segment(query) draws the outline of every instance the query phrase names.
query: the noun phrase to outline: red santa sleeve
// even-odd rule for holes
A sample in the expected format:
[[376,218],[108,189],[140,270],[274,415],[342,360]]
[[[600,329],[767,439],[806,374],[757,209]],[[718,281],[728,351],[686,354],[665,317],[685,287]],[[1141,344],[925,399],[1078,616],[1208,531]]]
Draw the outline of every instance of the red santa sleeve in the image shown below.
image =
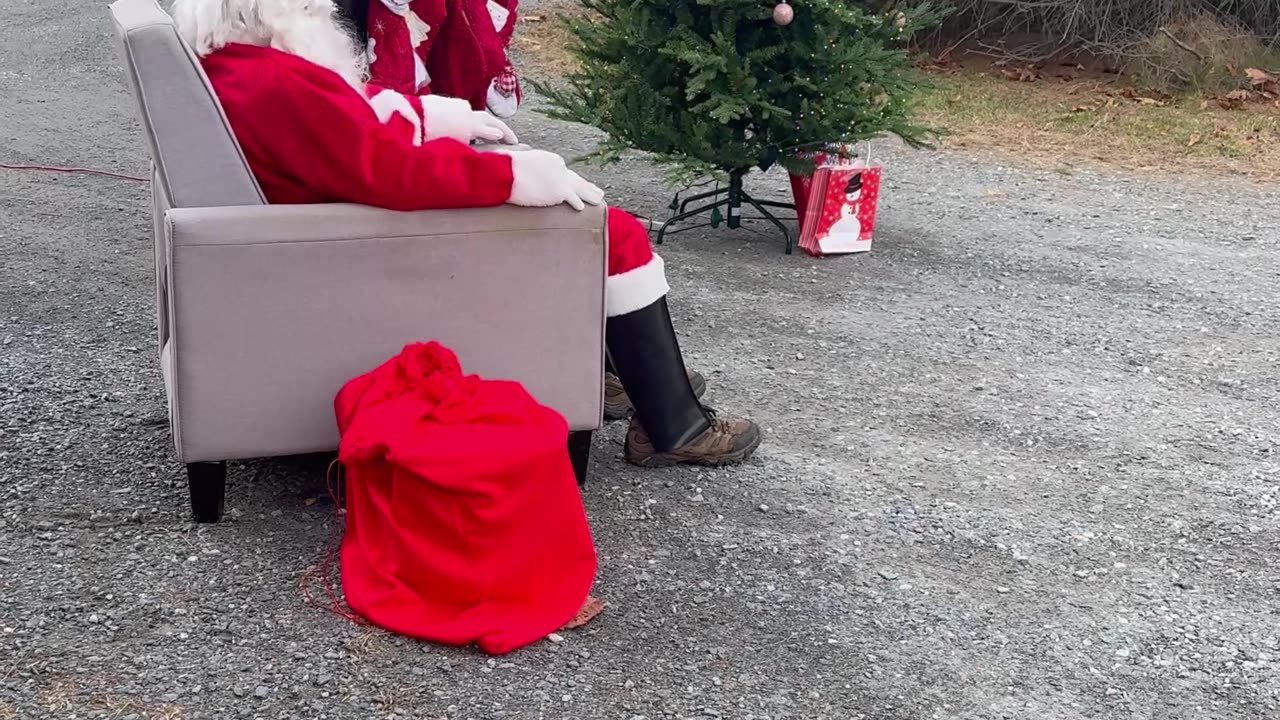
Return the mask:
[[447,138],[415,144],[412,135],[395,126],[383,124],[369,102],[336,75],[316,67],[313,78],[281,73],[270,79],[273,106],[257,112],[239,113],[237,135],[247,132],[265,146],[278,168],[330,201],[351,202],[404,211],[426,209],[498,206],[509,199],[513,181],[510,156],[498,153],[479,153],[463,143]]

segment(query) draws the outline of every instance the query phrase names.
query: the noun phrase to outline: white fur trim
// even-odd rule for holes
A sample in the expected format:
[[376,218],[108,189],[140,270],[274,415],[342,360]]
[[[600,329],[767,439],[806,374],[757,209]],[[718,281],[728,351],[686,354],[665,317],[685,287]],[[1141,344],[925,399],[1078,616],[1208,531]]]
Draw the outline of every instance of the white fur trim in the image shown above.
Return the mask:
[[415,81],[416,87],[419,90],[429,85],[431,79],[420,56],[416,52],[413,53]]
[[422,145],[423,137],[422,120],[406,97],[399,93],[389,90],[383,90],[372,97],[368,101],[381,123],[387,124],[393,115],[400,115],[411,122],[413,129],[412,145],[416,146]]
[[429,38],[432,27],[413,11],[406,11],[404,14],[409,32],[410,36],[410,45],[415,51],[424,42]]
[[409,10],[410,0],[381,0],[382,4],[387,7],[390,11],[399,15],[403,15],[410,11]]
[[649,263],[624,273],[607,277],[606,284],[606,316],[611,317],[625,315],[649,306],[668,293],[669,286],[665,277],[664,261],[655,253]]
[[496,81],[490,84],[487,92],[486,105],[490,112],[497,117],[505,119],[513,117],[516,113],[518,108],[518,101],[516,95],[504,96],[495,87]]
[[510,11],[505,7],[496,2],[489,0],[487,6],[496,31],[501,32],[506,25],[510,15]]
[[421,97],[423,108],[424,134],[427,141],[445,137],[468,143],[473,139],[474,121],[470,104],[465,100],[437,95],[429,95]]

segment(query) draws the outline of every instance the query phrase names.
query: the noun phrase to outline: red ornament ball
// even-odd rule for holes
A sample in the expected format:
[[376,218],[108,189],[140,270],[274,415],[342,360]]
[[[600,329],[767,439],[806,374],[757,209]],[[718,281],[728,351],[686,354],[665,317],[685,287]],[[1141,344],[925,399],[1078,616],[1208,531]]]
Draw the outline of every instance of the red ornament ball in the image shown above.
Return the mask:
[[785,26],[790,24],[794,19],[794,9],[787,2],[783,2],[776,5],[773,10],[772,15],[773,21],[780,26]]

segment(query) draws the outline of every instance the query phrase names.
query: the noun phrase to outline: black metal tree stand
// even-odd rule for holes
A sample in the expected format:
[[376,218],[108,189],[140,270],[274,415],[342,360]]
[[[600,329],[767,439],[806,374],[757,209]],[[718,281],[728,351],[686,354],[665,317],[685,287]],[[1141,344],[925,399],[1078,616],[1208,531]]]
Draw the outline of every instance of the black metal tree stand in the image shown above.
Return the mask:
[[[658,229],[656,243],[662,245],[666,236],[706,226],[717,227],[722,221],[731,229],[738,229],[743,221],[742,210],[744,204],[752,207],[784,234],[786,254],[792,254],[793,238],[789,228],[766,208],[774,208],[795,211],[794,204],[755,199],[743,189],[743,177],[746,171],[734,170],[729,172],[728,186],[718,186],[714,189],[689,196],[682,199],[678,191],[669,205],[672,214]],[[675,224],[710,212],[709,221],[675,230],[668,230]],[[715,198],[713,200],[689,210],[689,204]],[[721,213],[723,207],[727,212]]]

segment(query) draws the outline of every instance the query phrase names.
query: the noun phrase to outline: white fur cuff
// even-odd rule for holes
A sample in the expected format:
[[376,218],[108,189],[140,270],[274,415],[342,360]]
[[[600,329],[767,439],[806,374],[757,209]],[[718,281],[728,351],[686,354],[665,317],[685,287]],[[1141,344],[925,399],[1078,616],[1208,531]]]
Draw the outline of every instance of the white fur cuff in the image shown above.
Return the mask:
[[369,104],[374,110],[380,123],[387,124],[393,115],[400,115],[411,123],[413,129],[412,145],[419,146],[422,142],[422,121],[408,99],[402,94],[389,90],[382,90],[368,100]]
[[447,137],[467,144],[473,139],[474,121],[470,104],[465,100],[434,95],[420,97],[422,103],[425,137],[427,141]]
[[665,277],[664,263],[661,257],[654,254],[649,262],[639,267],[617,275],[608,276],[606,282],[606,316],[611,317],[625,315],[649,306],[668,293],[669,287]]

